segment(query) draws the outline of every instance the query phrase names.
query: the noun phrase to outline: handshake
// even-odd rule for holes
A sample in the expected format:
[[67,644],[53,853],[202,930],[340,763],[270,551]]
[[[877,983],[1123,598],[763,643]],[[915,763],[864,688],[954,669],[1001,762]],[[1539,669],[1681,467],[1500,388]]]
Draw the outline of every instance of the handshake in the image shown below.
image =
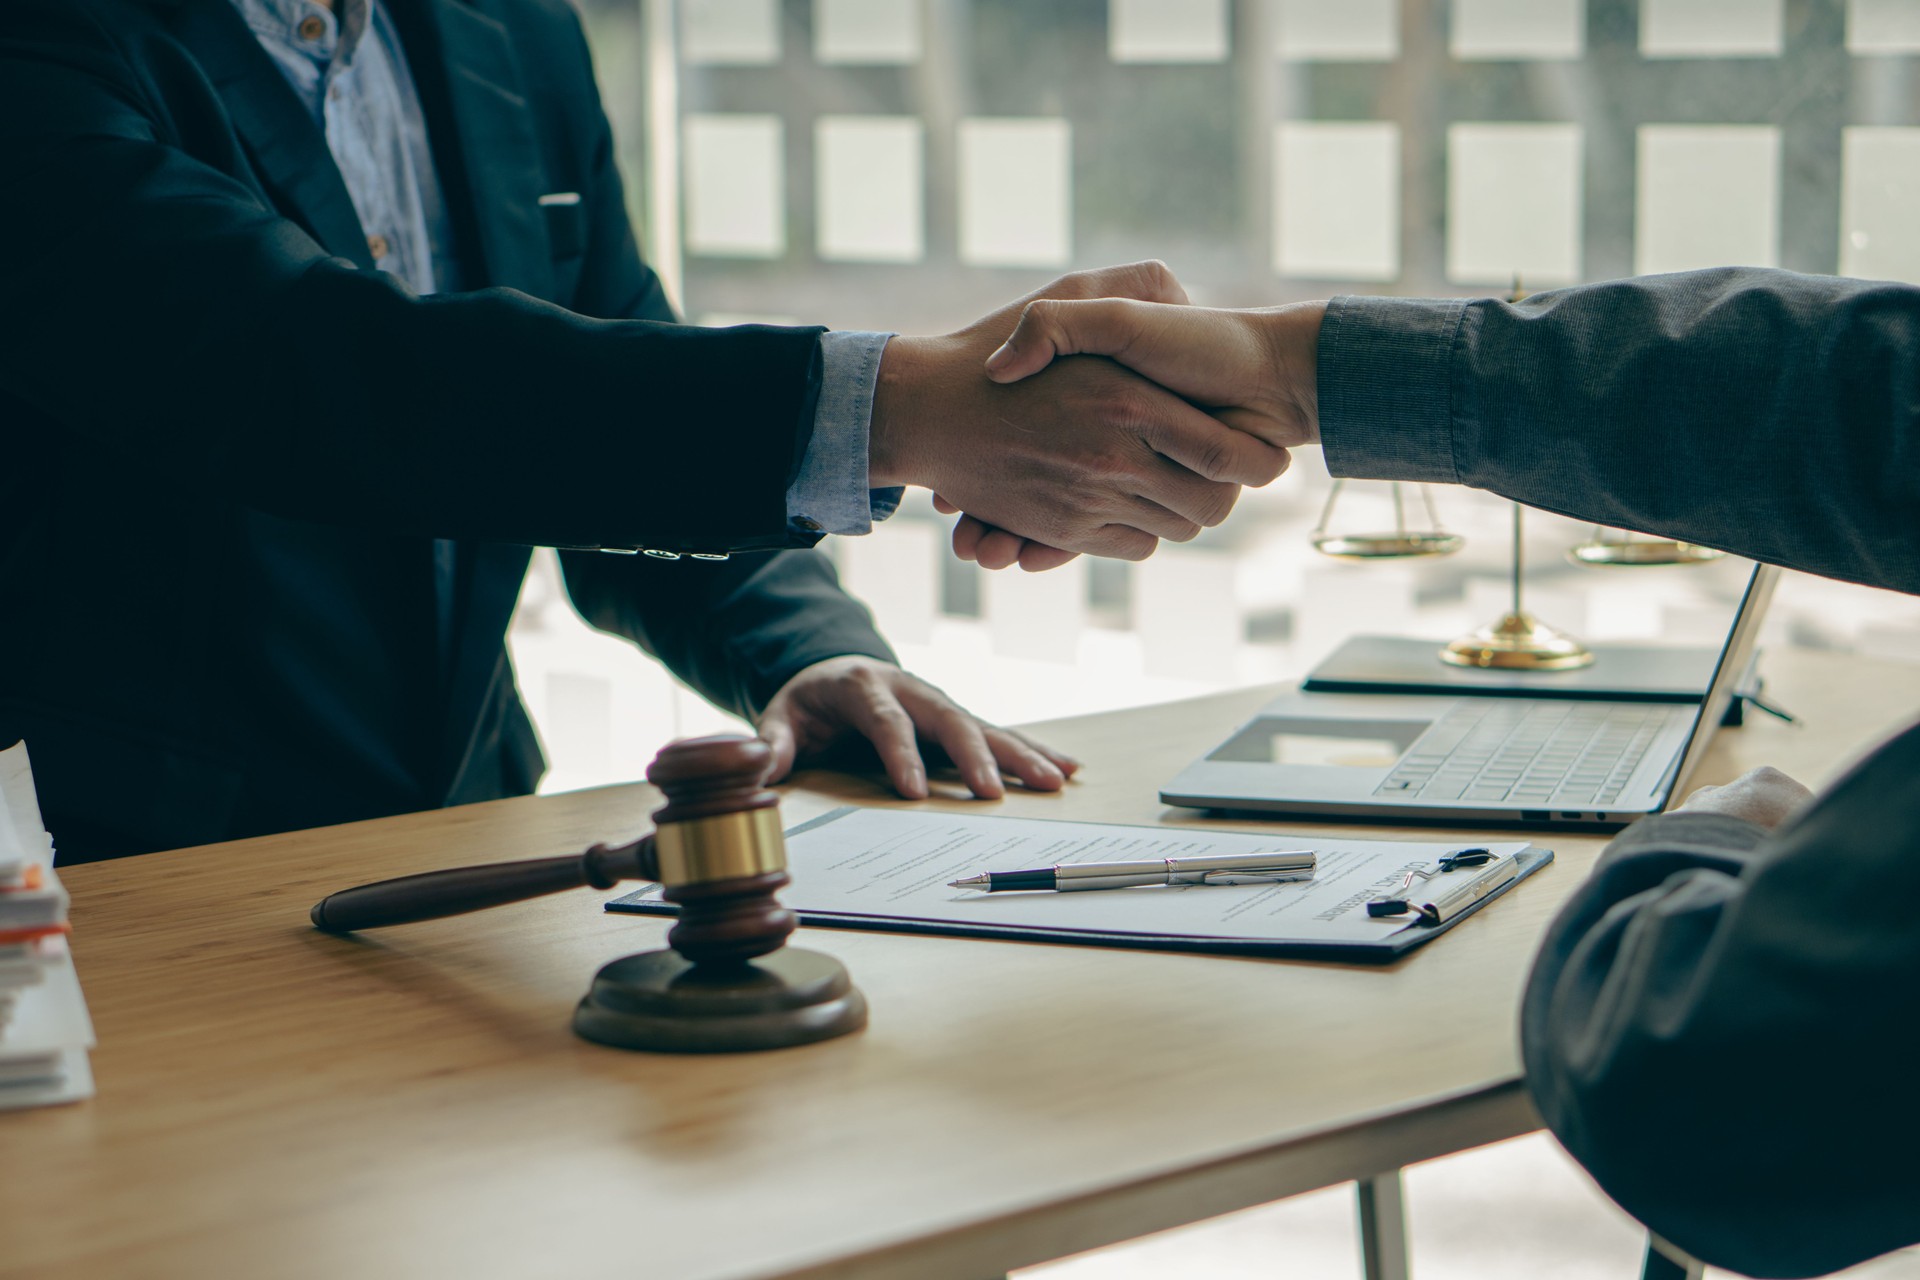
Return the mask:
[[1194,308],[1164,263],[1148,262],[1071,274],[956,333],[938,337],[894,337],[886,346],[874,400],[870,440],[870,483],[879,488],[910,483],[930,489],[940,511],[964,513],[954,532],[954,552],[990,568],[1049,569],[1084,553],[1134,560],[1147,558],[1163,538],[1183,542],[1226,520],[1243,485],[1263,486],[1285,471],[1292,446],[1318,442],[1315,375],[1321,303],[1240,312]]

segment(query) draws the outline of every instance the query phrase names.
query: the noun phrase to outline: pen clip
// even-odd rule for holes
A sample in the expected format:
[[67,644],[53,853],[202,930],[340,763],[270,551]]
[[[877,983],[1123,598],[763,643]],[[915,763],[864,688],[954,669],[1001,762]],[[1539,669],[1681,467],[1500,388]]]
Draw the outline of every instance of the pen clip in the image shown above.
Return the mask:
[[1209,872],[1201,878],[1200,883],[1211,886],[1290,882],[1311,879],[1314,873],[1311,869],[1287,868],[1276,868],[1271,870],[1247,869]]

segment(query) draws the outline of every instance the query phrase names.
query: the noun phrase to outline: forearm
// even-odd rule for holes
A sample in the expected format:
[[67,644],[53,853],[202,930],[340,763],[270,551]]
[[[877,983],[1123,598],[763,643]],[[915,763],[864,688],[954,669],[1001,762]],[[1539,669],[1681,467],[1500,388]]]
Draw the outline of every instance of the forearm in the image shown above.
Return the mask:
[[1342,297],[1329,304],[1318,350],[1320,428],[1329,468],[1342,475],[1469,484],[1579,518],[1693,541],[1830,576],[1920,592],[1920,427],[1911,388],[1920,382],[1920,291],[1901,286],[1748,269],[1627,280],[1564,290],[1511,304],[1492,299],[1434,301]]
[[[1906,915],[1875,907],[1920,893],[1920,729],[1894,740],[1778,833],[1714,814],[1681,813],[1649,819],[1618,839],[1550,928],[1523,1001],[1522,1038],[1529,1087],[1545,1123],[1613,1198],[1656,1231],[1705,1260],[1755,1275],[1812,1276],[1920,1237],[1920,1199],[1903,1153],[1920,1134],[1907,1094],[1910,1063],[1888,1040],[1890,1009],[1912,1007],[1911,982],[1920,954]],[[1802,1088],[1815,1081],[1844,1083],[1807,1095]]]
[[[138,468],[181,489],[287,516],[385,531],[546,543],[643,545],[705,551],[786,546],[784,492],[811,425],[818,357],[817,329],[702,330],[657,323],[592,320],[505,289],[421,300],[383,276],[335,258],[226,170],[242,162],[189,155],[106,36],[43,4],[0,31],[0,238],[35,248],[0,274],[0,396],[30,403],[71,437],[71,453]],[[638,278],[626,281],[624,302],[646,303]],[[710,500],[725,476],[728,501]]]
[[716,706],[751,720],[797,671],[827,658],[855,654],[895,661],[894,653],[874,628],[869,610],[841,590],[831,563],[814,550],[736,556],[725,562],[664,562],[590,552],[564,552],[561,557],[568,593],[580,615],[597,628],[633,640]]
[[[168,319],[141,309],[109,321],[62,315],[63,306],[35,306],[0,358],[0,388],[33,402],[107,458],[156,470],[185,487],[280,515],[387,531],[556,545],[654,546],[695,552],[790,546],[784,502],[796,440],[810,427],[818,356],[815,330],[712,331],[640,322],[593,322],[506,290],[422,300],[383,280],[321,260],[295,280],[219,286],[197,315]],[[126,352],[108,377],[96,367],[102,350]],[[165,330],[174,335],[147,337],[131,331],[142,324]],[[724,476],[726,500],[712,500]]]

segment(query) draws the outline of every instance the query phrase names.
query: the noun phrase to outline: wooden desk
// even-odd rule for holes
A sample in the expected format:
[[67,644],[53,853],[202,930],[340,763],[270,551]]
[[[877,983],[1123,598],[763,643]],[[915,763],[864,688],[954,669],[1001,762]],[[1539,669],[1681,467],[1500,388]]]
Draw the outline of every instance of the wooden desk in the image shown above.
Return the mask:
[[[567,1018],[597,964],[661,942],[661,922],[605,914],[583,893],[347,940],[313,932],[305,912],[325,892],[373,878],[467,862],[563,852],[643,830],[651,794],[626,787],[476,806],[73,869],[76,958],[99,1033],[96,1101],[0,1118],[0,1274],[81,1277],[873,1277],[969,1280],[1507,1137],[1536,1127],[1517,1081],[1515,1006],[1537,936],[1602,844],[1598,838],[1556,838],[1560,862],[1429,948],[1384,969],[821,931],[803,941],[844,957],[873,1005],[865,1034],[803,1049],[726,1059],[629,1055],[574,1039]],[[1920,706],[1920,668],[1795,652],[1769,661],[1770,691],[1808,722],[1796,729],[1762,717],[1720,739],[1704,781],[1768,761],[1815,782]],[[1090,762],[1083,782],[1061,796],[1012,796],[1005,812],[1181,825],[1203,819],[1158,805],[1155,788],[1265,696],[1257,690],[1046,725],[1044,735]],[[788,793],[790,823],[842,801],[887,802],[868,782],[814,774]]]

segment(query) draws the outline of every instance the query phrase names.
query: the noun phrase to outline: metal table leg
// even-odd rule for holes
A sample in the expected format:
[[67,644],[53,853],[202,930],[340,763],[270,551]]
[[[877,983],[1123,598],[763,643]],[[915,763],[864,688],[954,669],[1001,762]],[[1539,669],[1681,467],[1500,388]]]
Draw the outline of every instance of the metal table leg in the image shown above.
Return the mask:
[[1410,1280],[1403,1185],[1401,1170],[1397,1168],[1357,1182],[1361,1258],[1365,1280]]

